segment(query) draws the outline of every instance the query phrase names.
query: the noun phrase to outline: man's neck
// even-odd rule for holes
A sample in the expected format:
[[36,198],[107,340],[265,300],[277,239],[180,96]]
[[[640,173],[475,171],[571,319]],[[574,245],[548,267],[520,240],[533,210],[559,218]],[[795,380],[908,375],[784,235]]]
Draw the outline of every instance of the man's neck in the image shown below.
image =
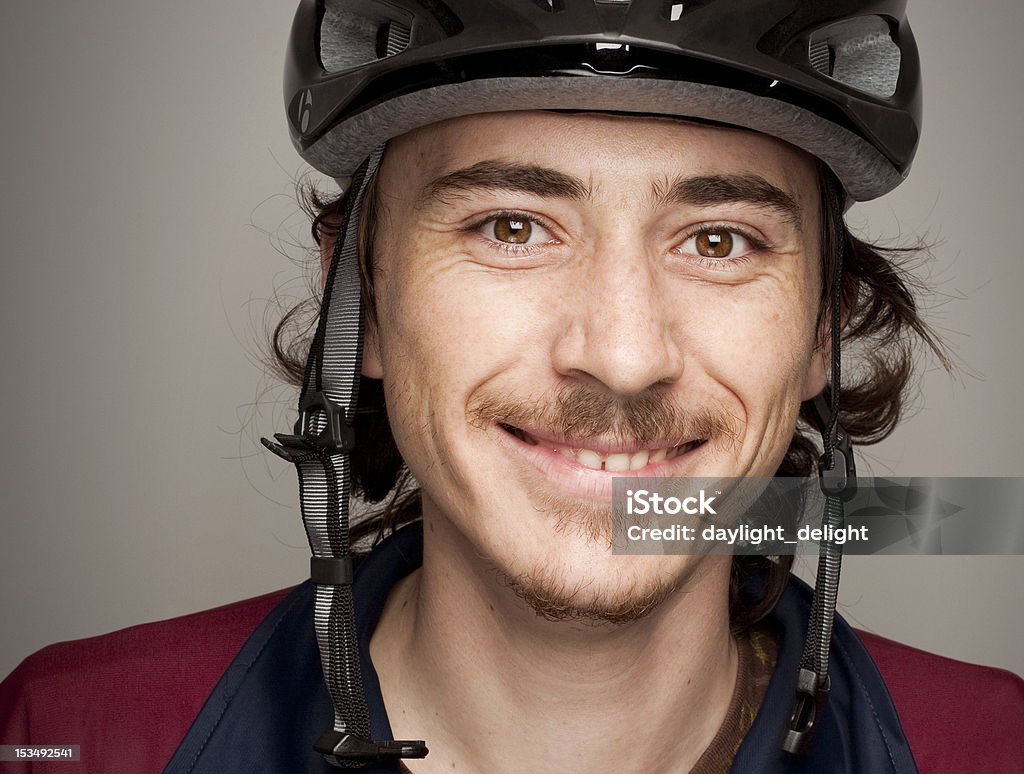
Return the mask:
[[605,771],[687,772],[708,745],[724,719],[736,680],[737,650],[729,632],[725,589],[728,583],[728,557],[713,557],[691,575],[691,581],[643,618],[620,625],[544,620],[517,597],[491,568],[472,552],[452,552],[451,544],[439,549],[427,529],[422,569],[400,582],[391,593],[370,647],[395,738],[423,738],[432,751],[426,760],[408,762],[412,772]]

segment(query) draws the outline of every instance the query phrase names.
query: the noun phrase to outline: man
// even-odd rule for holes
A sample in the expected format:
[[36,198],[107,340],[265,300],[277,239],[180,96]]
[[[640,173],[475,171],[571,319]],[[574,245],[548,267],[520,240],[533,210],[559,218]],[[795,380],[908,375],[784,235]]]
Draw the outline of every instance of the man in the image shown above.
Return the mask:
[[[194,771],[315,769],[331,763],[417,771],[823,771],[1012,770],[1019,761],[996,722],[1021,724],[1021,681],[856,635],[839,620],[832,632],[829,591],[819,587],[809,642],[824,636],[825,659],[801,658],[809,604],[805,591],[784,587],[787,564],[716,556],[620,557],[610,552],[610,481],[617,476],[762,476],[812,473],[817,451],[796,429],[799,416],[822,434],[826,473],[847,469],[848,437],[874,439],[891,429],[907,379],[908,354],[897,344],[860,383],[839,384],[839,342],[927,334],[896,271],[842,228],[843,199],[880,196],[906,174],[916,140],[916,59],[901,8],[854,10],[841,20],[812,6],[745,8],[749,28],[723,42],[709,34],[735,18],[729,4],[520,3],[302,5],[296,20],[288,113],[304,156],[348,184],[346,196],[317,214],[327,272],[325,302],[304,382],[299,428],[270,446],[299,467],[317,599],[307,587],[144,633],[80,645],[75,653],[91,683],[124,669],[134,651],[148,652],[117,724],[75,725],[83,747],[117,749],[104,769]],[[11,680],[27,687],[12,724],[27,739],[69,724],[55,709],[70,690],[36,661]],[[174,650],[204,628],[218,630],[218,646],[199,658],[175,664]],[[356,492],[387,507],[349,532],[347,513],[349,478]],[[354,566],[349,551],[362,535],[407,523]],[[936,708],[947,695],[968,692],[962,706]],[[796,44],[812,58],[795,65],[788,58]],[[811,401],[825,393],[828,411],[816,417]],[[865,69],[865,50],[881,64]]]

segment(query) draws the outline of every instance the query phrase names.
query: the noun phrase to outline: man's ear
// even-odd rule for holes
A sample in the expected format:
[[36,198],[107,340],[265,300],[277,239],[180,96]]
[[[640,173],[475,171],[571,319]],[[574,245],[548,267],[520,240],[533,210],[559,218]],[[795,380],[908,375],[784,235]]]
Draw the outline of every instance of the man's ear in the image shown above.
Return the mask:
[[[820,322],[817,332],[817,340],[809,361],[801,396],[802,401],[812,400],[822,393],[827,384],[831,373],[832,335],[831,314],[826,314]],[[846,313],[844,308],[840,318],[841,324],[845,326]]]
[[831,341],[829,337],[828,343],[824,343],[814,349],[809,363],[801,396],[801,401],[811,400],[821,394],[827,384],[831,361]]
[[[812,354],[807,373],[801,398],[802,401],[812,400],[822,392],[827,384],[831,374],[832,362],[832,337],[831,320],[827,317],[823,322],[821,328],[818,332],[818,343]],[[841,304],[840,323],[840,330],[844,331],[849,321],[850,311],[845,301]]]
[[379,352],[377,326],[372,320],[367,320],[364,311],[364,337],[362,359],[362,375],[368,378],[383,380],[384,372]]
[[321,275],[321,291],[325,288],[332,258],[337,240],[337,235],[332,228],[329,232],[321,227],[320,235],[321,234],[319,247],[320,251]]
[[[361,374],[369,378],[378,379],[383,379],[383,372],[377,340],[376,326],[372,320],[368,319],[364,308],[364,339]],[[323,233],[320,244],[320,260],[322,273],[321,288],[324,291],[337,238],[335,233]]]

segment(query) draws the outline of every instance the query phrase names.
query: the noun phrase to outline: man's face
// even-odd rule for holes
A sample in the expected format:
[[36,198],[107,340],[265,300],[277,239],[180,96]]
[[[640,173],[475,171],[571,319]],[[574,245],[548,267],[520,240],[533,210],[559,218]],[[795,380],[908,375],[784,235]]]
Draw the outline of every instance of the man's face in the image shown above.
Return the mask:
[[777,469],[792,436],[800,402],[820,392],[825,378],[815,327],[820,280],[818,191],[813,161],[789,145],[752,133],[657,119],[583,114],[511,113],[456,118],[391,141],[377,183],[381,215],[375,242],[376,325],[369,330],[363,370],[384,380],[389,416],[402,456],[422,486],[426,529],[498,570],[530,597],[560,608],[616,617],[647,606],[688,576],[697,561],[692,557],[619,557],[609,551],[612,476],[769,476]]

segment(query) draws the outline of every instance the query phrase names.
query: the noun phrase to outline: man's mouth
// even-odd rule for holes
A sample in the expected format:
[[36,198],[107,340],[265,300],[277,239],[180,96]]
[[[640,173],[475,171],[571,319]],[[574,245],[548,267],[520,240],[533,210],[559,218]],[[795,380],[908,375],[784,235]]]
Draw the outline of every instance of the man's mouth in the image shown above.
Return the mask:
[[672,444],[664,442],[644,445],[637,444],[614,446],[602,443],[590,443],[599,448],[589,448],[587,440],[554,439],[535,432],[530,432],[505,423],[499,423],[500,428],[527,445],[547,447],[584,468],[612,472],[640,471],[650,466],[681,456],[703,445],[707,439],[693,439]]

